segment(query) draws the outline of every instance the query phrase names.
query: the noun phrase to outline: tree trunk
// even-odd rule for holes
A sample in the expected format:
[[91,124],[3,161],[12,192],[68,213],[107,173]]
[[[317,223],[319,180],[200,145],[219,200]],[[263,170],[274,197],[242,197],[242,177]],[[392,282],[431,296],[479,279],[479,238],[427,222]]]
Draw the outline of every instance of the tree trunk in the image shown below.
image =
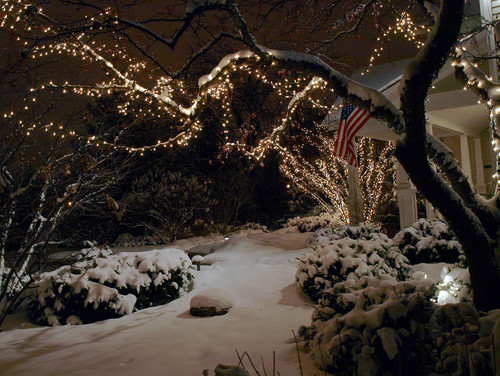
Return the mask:
[[[444,216],[461,243],[467,259],[476,308],[483,311],[500,308],[500,271],[495,257],[494,244],[481,221],[452,187],[440,177],[429,161],[426,145],[427,141],[426,130],[426,111],[425,104],[429,88],[432,84],[436,75],[449,57],[449,52],[456,42],[460,30],[464,4],[463,0],[442,1],[438,19],[424,47],[406,67],[402,80],[401,105],[404,121],[404,129],[396,144],[396,156],[403,166],[416,187]],[[498,219],[494,227],[499,228]]]
[[413,183],[422,193],[443,215],[458,238],[463,247],[467,259],[473,292],[474,303],[479,310],[485,311],[500,308],[500,271],[495,256],[495,244],[485,231],[477,217],[463,203],[460,197],[439,178],[428,162],[422,150],[412,143],[402,138],[396,148],[396,155],[408,173]]

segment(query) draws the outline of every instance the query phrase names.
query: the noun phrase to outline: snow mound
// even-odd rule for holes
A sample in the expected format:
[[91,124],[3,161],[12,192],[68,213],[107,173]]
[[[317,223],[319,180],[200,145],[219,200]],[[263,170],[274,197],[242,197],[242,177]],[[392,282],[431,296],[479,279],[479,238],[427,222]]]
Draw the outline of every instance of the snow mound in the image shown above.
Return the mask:
[[228,292],[219,288],[210,288],[212,289],[207,289],[199,293],[192,298],[190,302],[190,313],[196,316],[221,315],[227,313],[234,303],[232,298]]

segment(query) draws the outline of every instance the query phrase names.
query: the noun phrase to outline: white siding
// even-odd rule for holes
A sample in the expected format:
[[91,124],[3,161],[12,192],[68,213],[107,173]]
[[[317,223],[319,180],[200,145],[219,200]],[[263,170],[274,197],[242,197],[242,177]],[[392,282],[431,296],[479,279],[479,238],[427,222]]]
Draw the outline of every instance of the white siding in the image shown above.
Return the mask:
[[492,9],[493,19],[500,19],[500,0],[493,0],[492,3]]

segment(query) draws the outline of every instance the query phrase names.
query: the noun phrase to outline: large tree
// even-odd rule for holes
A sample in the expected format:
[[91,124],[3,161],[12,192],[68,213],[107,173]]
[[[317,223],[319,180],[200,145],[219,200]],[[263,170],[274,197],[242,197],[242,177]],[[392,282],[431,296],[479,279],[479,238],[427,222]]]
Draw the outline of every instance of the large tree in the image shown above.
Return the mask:
[[[131,152],[141,153],[159,148],[187,144],[202,129],[204,111],[218,102],[221,123],[226,129],[228,145],[244,149],[247,154],[259,159],[269,148],[283,152],[286,130],[299,122],[301,102],[307,101],[323,112],[337,95],[364,109],[399,135],[396,146],[396,155],[415,185],[444,216],[462,243],[468,261],[475,303],[482,311],[500,307],[500,272],[495,254],[498,248],[497,234],[500,229],[500,193],[497,189],[492,199],[486,200],[477,194],[446,147],[426,132],[426,97],[439,71],[452,54],[457,61],[457,75],[476,91],[482,99],[491,100],[490,108],[493,114],[493,134],[500,116],[498,86],[470,64],[459,43],[461,23],[464,13],[464,0],[442,0],[439,5],[429,1],[392,1],[388,0],[340,1],[315,0],[300,2],[280,0],[191,0],[179,3],[129,2],[83,1],[57,0],[28,3],[21,1],[2,1],[1,22],[2,31],[20,40],[23,44],[19,51],[23,59],[37,61],[40,75],[53,75],[52,79],[33,85],[34,96],[57,90],[99,96],[117,90],[125,92],[133,103],[143,99],[148,105],[135,116],[169,116],[180,119],[167,138],[150,145],[141,146],[122,144],[118,136],[112,140],[93,137],[87,141],[111,149],[123,148]],[[428,21],[431,29],[407,66],[402,77],[399,108],[380,92],[347,78],[344,63],[355,63],[355,58],[346,59],[354,41],[342,38],[359,32],[366,40],[374,27],[386,34],[390,30],[401,30],[412,40],[418,27],[412,24],[410,14],[419,14]],[[234,87],[232,80],[243,75],[253,75],[270,85],[281,98],[282,108],[275,127],[265,132],[260,140],[248,136],[248,127],[238,131],[230,128],[238,123],[232,116],[231,97]],[[259,113],[250,113],[249,120],[258,117]],[[191,79],[203,72],[197,83]],[[130,111],[125,103],[119,110]],[[55,75],[53,66],[59,67]],[[251,145],[244,144],[252,138]]]

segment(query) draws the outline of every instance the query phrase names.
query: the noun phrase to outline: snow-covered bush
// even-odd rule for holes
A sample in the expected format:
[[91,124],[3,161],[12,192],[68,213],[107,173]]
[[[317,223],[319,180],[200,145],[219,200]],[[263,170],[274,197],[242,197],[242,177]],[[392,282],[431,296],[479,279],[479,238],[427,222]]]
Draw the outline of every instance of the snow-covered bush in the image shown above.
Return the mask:
[[[444,305],[436,304],[436,289],[440,294],[456,282],[465,280],[464,268],[444,268],[441,284],[437,285],[424,278],[408,281],[396,281],[393,277],[385,275],[380,278],[364,276],[358,279],[348,279],[325,290],[319,299],[312,317],[312,325],[299,328],[299,335],[314,357],[318,365],[335,374],[348,375],[400,375],[402,365],[407,374],[429,374],[433,372],[449,375],[496,375],[496,364],[500,364],[500,310],[490,312],[486,315],[478,313],[471,304],[465,302]],[[448,280],[448,285],[444,286],[444,280]]]
[[290,227],[297,226],[300,232],[312,232],[318,229],[328,227],[335,227],[345,225],[345,223],[341,220],[339,212],[333,215],[327,212],[323,212],[317,215],[305,217],[296,217],[288,220],[284,227]]
[[335,227],[326,227],[316,230],[307,241],[307,246],[314,246],[345,238],[369,240],[391,244],[393,243],[385,234],[380,231],[380,227],[370,224],[361,224],[357,226],[352,226],[342,225]]
[[30,317],[37,323],[55,325],[73,323],[86,323],[129,314],[134,310],[167,303],[179,297],[181,293],[187,289],[193,277],[190,270],[191,262],[185,253],[177,249],[166,249],[143,252],[126,252],[112,255],[110,249],[93,249],[83,250],[81,260],[72,265],[64,266],[52,272],[43,273],[35,282],[35,289],[31,303]]
[[85,241],[83,246],[88,246],[88,248],[81,249],[78,253],[74,255],[74,261],[89,261],[93,260],[97,258],[107,258],[113,254],[112,250],[106,246],[99,246],[95,243],[90,241]]
[[397,282],[391,275],[378,278],[364,276],[356,281],[348,280],[337,284],[326,292],[316,308],[311,326],[299,328],[299,334],[314,357],[319,366],[334,374],[357,375],[399,374],[402,365],[410,374],[413,368],[422,371],[422,361],[429,353],[426,348],[427,336],[424,328],[432,315],[434,307],[429,298],[433,295],[433,284],[426,280]]
[[[451,367],[463,340],[453,328],[457,321],[453,325],[433,314],[441,303],[469,301],[471,291],[467,270],[456,266],[445,266],[437,283],[426,279],[425,273],[419,272],[413,275],[414,280],[409,280],[411,268],[407,259],[388,237],[372,226],[327,228],[316,231],[311,237],[312,251],[300,258],[296,276],[299,285],[316,303],[311,325],[300,327],[299,334],[307,349],[311,351],[318,365],[335,374],[348,375],[400,375],[403,364],[408,374],[429,374],[437,369],[441,372],[457,371]],[[436,342],[441,344],[440,352],[436,351]]]
[[321,297],[324,291],[337,283],[347,280],[356,281],[364,276],[379,277],[386,275],[402,280],[409,278],[410,272],[410,266],[407,259],[401,253],[398,248],[393,245],[391,240],[387,238],[378,241],[374,240],[344,238],[313,246],[311,252],[305,254],[300,258],[296,278],[300,288],[316,302]]
[[149,234],[143,235],[133,236],[129,233],[122,233],[117,237],[115,241],[112,245],[114,247],[138,247],[146,245],[160,245],[165,244],[166,240],[162,237],[155,234]]
[[4,291],[5,295],[0,302],[0,313],[5,309],[9,310],[7,307],[11,301],[16,299],[16,296],[20,295],[25,287],[29,282],[29,276],[27,275],[22,276],[22,278],[12,278],[12,270],[4,265],[0,265],[0,291]]
[[500,368],[500,310],[491,311],[487,314],[479,314],[472,304],[464,303],[442,305],[436,312],[436,320],[437,348],[439,352],[439,360],[436,367],[436,371],[448,375],[497,375]]
[[235,227],[232,231],[245,230],[255,230],[265,232],[269,232],[269,228],[267,226],[257,223],[253,222],[249,222],[239,226]]
[[430,220],[422,218],[411,226],[400,231],[394,238],[394,242],[402,251],[412,264],[423,263],[441,262],[465,264],[465,257],[460,243],[448,226],[444,221],[437,219]]

